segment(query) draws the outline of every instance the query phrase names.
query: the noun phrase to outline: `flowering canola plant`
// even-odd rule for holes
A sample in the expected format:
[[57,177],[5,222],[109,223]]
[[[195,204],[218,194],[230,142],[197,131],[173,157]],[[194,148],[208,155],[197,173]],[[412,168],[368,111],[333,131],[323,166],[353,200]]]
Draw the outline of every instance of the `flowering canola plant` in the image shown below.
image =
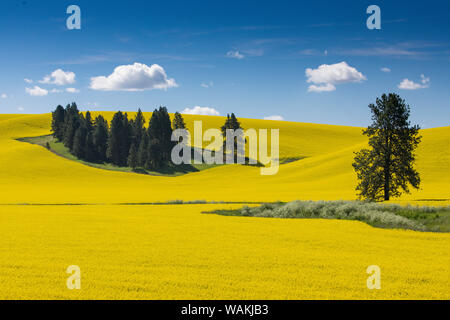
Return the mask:
[[[258,168],[236,165],[226,165],[177,177],[151,176],[97,169],[58,156],[39,146],[21,142],[14,139],[49,134],[50,114],[38,115],[0,115],[0,299],[269,299],[393,299],[450,298],[450,281],[448,276],[450,235],[399,230],[377,229],[356,221],[227,217],[201,213],[210,210],[235,208],[239,205],[222,204],[170,205],[119,205],[123,203],[143,203],[182,200],[233,201],[322,200],[355,199],[355,175],[351,166],[353,152],[365,146],[366,140],[361,134],[361,128],[299,123],[242,119],[243,128],[280,128],[280,156],[302,158],[297,161],[281,165],[277,176],[260,176]],[[417,166],[422,178],[421,189],[396,200],[401,203],[428,204],[448,204],[450,197],[450,127],[421,130],[424,139],[418,150]],[[66,268],[75,264],[81,269],[81,290],[68,290]],[[368,290],[366,268],[377,264],[381,270],[381,290]],[[189,129],[195,119],[203,120],[205,127],[221,127],[224,118],[185,115]],[[109,120],[113,113],[103,113]]]

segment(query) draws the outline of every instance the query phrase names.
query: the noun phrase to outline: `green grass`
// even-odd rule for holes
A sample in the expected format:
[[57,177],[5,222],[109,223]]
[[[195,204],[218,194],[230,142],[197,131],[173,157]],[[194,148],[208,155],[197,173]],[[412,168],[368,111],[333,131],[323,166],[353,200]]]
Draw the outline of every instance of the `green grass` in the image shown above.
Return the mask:
[[44,135],[46,136],[31,137],[19,138],[18,141],[39,145],[60,156],[70,160],[74,161],[93,167],[106,170],[118,171],[125,172],[158,176],[172,176],[172,177],[208,169],[219,165],[213,164],[193,164],[169,165],[164,167],[157,171],[152,171],[141,168],[134,169],[130,167],[122,167],[114,165],[110,163],[93,163],[78,159],[76,156],[72,155],[67,147],[65,147],[63,143],[59,142],[50,135]]
[[357,201],[295,201],[287,203],[269,203],[256,207],[251,207],[245,206],[241,209],[229,210],[219,210],[203,213],[211,213],[229,216],[264,217],[279,218],[313,218],[332,219],[355,220],[364,222],[372,226],[382,228],[390,228],[407,229],[420,231],[443,232],[450,232],[450,207],[425,207],[403,206],[392,204],[373,203]]

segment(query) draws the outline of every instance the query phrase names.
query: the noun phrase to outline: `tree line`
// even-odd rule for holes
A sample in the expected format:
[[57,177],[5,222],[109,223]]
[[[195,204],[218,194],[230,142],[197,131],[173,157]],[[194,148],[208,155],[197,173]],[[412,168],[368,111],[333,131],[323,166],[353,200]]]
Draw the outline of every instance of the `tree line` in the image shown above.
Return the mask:
[[[154,110],[147,126],[143,113],[140,108],[134,119],[129,119],[127,114],[120,111],[116,112],[109,124],[101,114],[94,119],[89,111],[84,114],[79,110],[75,102],[64,107],[59,104],[52,113],[52,120],[51,127],[54,138],[58,141],[63,143],[73,155],[82,160],[97,163],[109,163],[119,166],[128,166],[134,168],[143,168],[149,170],[157,170],[171,163],[171,152],[176,143],[171,140],[173,129],[185,129],[186,125],[181,114],[176,112],[172,123],[167,109],[163,107]],[[234,113],[228,116],[222,129],[223,133],[228,129],[242,129]]]

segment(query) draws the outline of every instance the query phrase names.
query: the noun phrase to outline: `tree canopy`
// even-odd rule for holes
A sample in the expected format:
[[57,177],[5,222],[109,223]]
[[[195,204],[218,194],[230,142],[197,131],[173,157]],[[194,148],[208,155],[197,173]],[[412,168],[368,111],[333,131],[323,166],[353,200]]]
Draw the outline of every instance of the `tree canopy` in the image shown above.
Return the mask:
[[418,125],[411,125],[409,120],[410,108],[399,95],[391,93],[387,95],[385,94],[376,99],[376,103],[369,105],[372,116],[372,124],[362,132],[369,138],[369,148],[356,152],[353,166],[356,172],[359,183],[356,188],[360,198],[378,201],[400,196],[402,192],[409,193],[411,187],[418,189],[420,184],[420,175],[414,168],[415,158],[415,151],[421,140]]

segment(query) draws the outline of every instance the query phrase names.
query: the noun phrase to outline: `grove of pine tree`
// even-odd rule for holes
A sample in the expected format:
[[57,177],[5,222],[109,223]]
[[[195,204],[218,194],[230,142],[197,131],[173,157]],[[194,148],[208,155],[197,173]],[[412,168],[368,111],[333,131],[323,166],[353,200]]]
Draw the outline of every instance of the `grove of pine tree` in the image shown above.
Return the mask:
[[[62,143],[78,158],[86,161],[100,163],[108,162],[118,166],[129,166],[133,168],[141,167],[150,170],[157,170],[169,164],[172,149],[175,143],[171,139],[173,129],[170,117],[165,107],[155,108],[147,129],[145,125],[145,119],[141,110],[139,109],[134,119],[129,120],[127,114],[120,111],[114,114],[110,124],[100,114],[93,120],[89,111],[84,115],[78,109],[75,102],[64,107],[58,106],[52,114],[52,121],[51,126],[54,138]],[[176,123],[184,125],[184,121],[181,115],[177,112]]]

